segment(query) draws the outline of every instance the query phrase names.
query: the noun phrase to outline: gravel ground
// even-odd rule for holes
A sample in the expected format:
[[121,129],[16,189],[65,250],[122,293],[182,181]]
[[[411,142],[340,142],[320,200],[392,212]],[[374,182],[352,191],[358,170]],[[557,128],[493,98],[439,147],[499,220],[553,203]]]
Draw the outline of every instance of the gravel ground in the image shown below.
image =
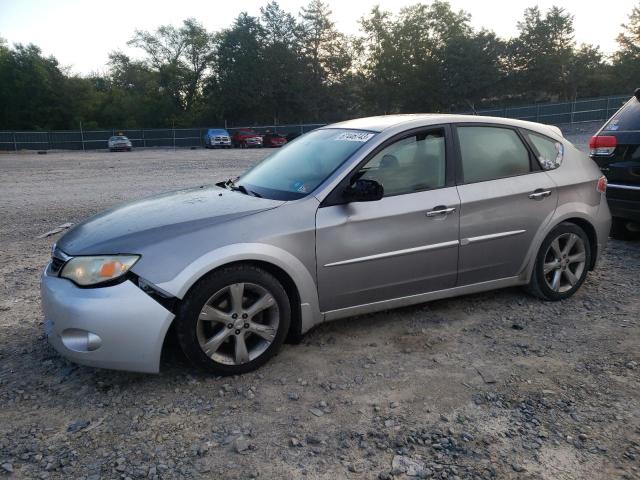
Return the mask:
[[264,156],[266,151],[151,150],[117,154],[99,153],[0,154],[0,253],[0,477],[31,478],[298,478],[321,479],[350,478],[527,479],[640,478],[640,305],[640,243],[612,241],[597,270],[591,273],[579,293],[563,303],[545,303],[512,288],[324,324],[308,334],[300,345],[285,345],[282,352],[259,371],[233,378],[213,378],[189,366],[174,343],[168,345],[159,376],[116,372],[77,366],[60,358],[43,337],[37,280],[57,236],[41,239],[35,237],[65,222],[74,222],[114,204],[166,190],[211,183],[238,173]]

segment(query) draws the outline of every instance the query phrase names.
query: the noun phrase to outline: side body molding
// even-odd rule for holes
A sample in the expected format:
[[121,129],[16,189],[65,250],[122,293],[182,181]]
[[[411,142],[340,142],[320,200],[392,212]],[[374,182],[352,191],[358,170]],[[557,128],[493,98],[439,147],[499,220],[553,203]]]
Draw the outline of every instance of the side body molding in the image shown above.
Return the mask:
[[159,288],[181,299],[198,279],[214,269],[227,264],[240,261],[263,261],[274,265],[280,268],[288,274],[296,285],[300,296],[302,319],[302,334],[322,321],[322,315],[320,314],[317,289],[314,277],[299,259],[283,249],[265,243],[240,243],[226,246],[216,249],[196,259],[171,280],[157,284]]

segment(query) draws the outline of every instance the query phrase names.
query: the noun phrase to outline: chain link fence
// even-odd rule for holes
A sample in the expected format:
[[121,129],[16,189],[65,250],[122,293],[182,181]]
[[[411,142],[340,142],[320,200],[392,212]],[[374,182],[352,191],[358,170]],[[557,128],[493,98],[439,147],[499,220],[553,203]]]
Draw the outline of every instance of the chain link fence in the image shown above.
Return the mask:
[[[122,129],[100,130],[46,131],[41,132],[31,131],[0,131],[0,150],[4,151],[33,150],[92,150],[107,149],[107,142],[110,137],[116,135],[125,135],[130,139],[134,148],[140,148],[153,147],[158,148],[167,147],[171,148],[182,147],[204,147],[204,136],[209,128],[170,128],[168,129]],[[296,124],[294,125],[276,125],[252,127],[239,127],[227,128],[230,134],[237,130],[250,129],[262,134],[272,132],[287,135],[292,133],[303,134],[325,124]]]
[[538,104],[524,106],[483,109],[461,113],[511,118],[549,124],[558,125],[597,121],[603,122],[609,118],[629,99],[631,95],[617,95],[613,96],[577,100],[570,102],[565,102]]
[[[132,142],[133,148],[160,147],[204,147],[204,138],[207,128],[171,128],[169,129],[130,129],[55,131],[44,132],[6,131],[0,132],[0,150],[8,151],[29,150],[89,150],[106,149],[108,137],[121,134],[127,136]],[[612,96],[578,100],[571,102],[537,104],[525,106],[484,109],[459,113],[511,118],[558,125],[607,120],[629,99],[629,95]],[[284,135],[305,133],[325,124],[290,124],[226,128],[232,135],[235,130],[251,129],[259,133],[276,132]]]

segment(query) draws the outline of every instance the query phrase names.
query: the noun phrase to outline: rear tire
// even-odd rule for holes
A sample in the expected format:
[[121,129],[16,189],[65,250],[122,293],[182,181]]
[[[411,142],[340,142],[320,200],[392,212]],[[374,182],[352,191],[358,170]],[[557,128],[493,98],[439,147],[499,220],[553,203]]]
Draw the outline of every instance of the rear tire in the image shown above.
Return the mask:
[[630,224],[633,225],[633,223],[625,219],[614,217],[612,220],[611,237],[615,239],[622,240],[640,240],[640,225],[636,224],[638,228],[637,230],[633,230],[629,228]]
[[221,268],[205,276],[194,285],[179,308],[176,325],[177,338],[182,350],[192,363],[217,375],[234,375],[249,372],[261,366],[277,353],[288,333],[291,316],[289,299],[284,289],[277,279],[264,270],[248,265],[241,265]]
[[550,232],[543,242],[537,255],[531,279],[525,290],[531,294],[544,300],[553,301],[563,300],[572,296],[580,287],[586,278],[591,262],[591,253],[589,240],[585,232],[578,226],[572,223],[561,223]]

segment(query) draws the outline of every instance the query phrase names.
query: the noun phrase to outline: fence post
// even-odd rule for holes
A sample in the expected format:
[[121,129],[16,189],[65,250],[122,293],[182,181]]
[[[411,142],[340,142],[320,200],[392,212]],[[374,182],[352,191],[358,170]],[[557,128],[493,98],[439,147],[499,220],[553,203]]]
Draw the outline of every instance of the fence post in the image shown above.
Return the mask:
[[575,99],[571,102],[570,113],[570,124],[573,124],[574,122],[574,115],[576,103],[576,99],[574,98]]
[[142,130],[142,134],[143,148],[146,147],[145,131],[144,127]]
[[536,122],[538,122],[539,124],[540,118],[540,104],[537,104],[536,107]]
[[605,120],[609,118],[610,102],[611,97],[607,97],[606,101],[606,105],[605,114],[603,120]]
[[83,153],[85,150],[85,145],[83,132],[82,123],[80,120],[80,128],[81,140]]
[[14,145],[14,149],[17,153],[17,146],[16,133],[14,130],[13,135],[13,141]]

